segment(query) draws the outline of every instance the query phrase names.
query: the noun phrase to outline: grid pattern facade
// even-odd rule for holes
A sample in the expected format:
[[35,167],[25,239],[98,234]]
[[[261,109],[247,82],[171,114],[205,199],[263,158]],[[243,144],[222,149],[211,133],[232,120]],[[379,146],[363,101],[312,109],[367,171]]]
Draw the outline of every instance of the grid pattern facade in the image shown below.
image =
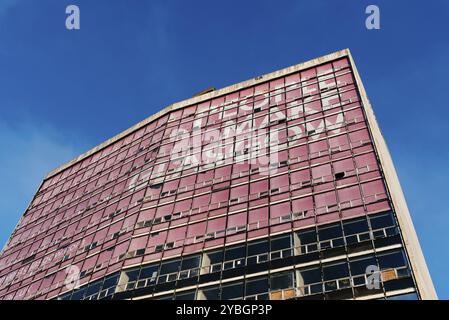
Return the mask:
[[[120,299],[137,298],[160,299],[324,299],[370,297],[385,298],[401,293],[414,298],[419,298],[396,216],[385,181],[349,59],[344,57],[169,112],[78,162],[45,179],[0,256],[0,299]],[[365,269],[369,264],[380,268],[381,288],[367,290]],[[79,269],[79,286],[67,288],[67,267]]]

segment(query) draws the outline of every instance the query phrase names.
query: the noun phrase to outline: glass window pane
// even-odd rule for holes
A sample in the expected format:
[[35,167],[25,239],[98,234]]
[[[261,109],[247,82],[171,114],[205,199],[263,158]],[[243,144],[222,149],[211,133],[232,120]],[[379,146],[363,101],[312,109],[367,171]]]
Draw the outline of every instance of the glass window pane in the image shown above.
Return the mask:
[[392,226],[395,226],[395,224],[393,216],[391,212],[388,212],[390,213],[371,216],[370,219],[371,226],[373,230]]
[[262,279],[250,280],[252,281],[247,281],[246,286],[246,291],[245,296],[249,296],[267,292],[269,291],[269,287],[268,278],[260,278]]
[[160,273],[161,275],[173,273],[179,271],[180,262],[182,262],[179,260],[175,260],[177,261],[167,262],[162,264]]
[[308,285],[309,284],[318,283],[322,281],[321,276],[321,269],[319,268],[316,268],[312,269],[302,270],[298,271],[298,282],[299,280],[298,286]]
[[204,297],[205,300],[219,300],[219,288],[217,287],[212,287],[214,288],[209,288],[202,291],[202,293]]
[[86,291],[86,296],[89,296],[99,292],[102,285],[102,280],[89,284],[89,285]]
[[390,268],[394,268],[406,266],[408,265],[404,254],[402,251],[396,251],[398,252],[394,252],[381,255],[378,256],[379,264],[381,270]]
[[293,273],[288,273],[284,274],[276,275],[271,276],[270,283],[271,290],[278,290],[293,287],[294,283],[293,278]]
[[81,300],[84,296],[84,295],[86,288],[80,288],[82,289],[75,290],[72,295],[71,300]]
[[314,243],[318,242],[317,241],[317,234],[315,230],[313,229],[314,230],[299,231],[297,234],[299,241],[299,245],[304,245]]
[[369,229],[368,224],[366,219],[359,219],[355,220],[347,221],[343,222],[343,228],[346,236],[347,235],[351,235],[365,232],[369,231]]
[[196,268],[200,266],[200,256],[198,255],[199,256],[188,257],[183,259],[181,266],[181,270],[186,270]]
[[235,247],[227,249],[226,248],[225,256],[225,260],[228,261],[245,257],[246,251],[245,253],[246,249],[245,246],[238,246],[240,247]]
[[222,262],[224,257],[224,253],[221,249],[220,251],[216,251],[211,253],[207,253],[207,257],[210,263],[210,265]]
[[139,278],[142,279],[152,278],[157,276],[159,265],[150,265],[148,266],[144,266],[141,271],[140,276]]
[[289,248],[291,248],[291,237],[290,235],[286,235],[284,236],[276,237],[271,239],[271,251],[275,251],[284,249]]
[[350,267],[352,276],[353,275],[361,275],[366,273],[366,268],[369,266],[377,266],[377,264],[376,260],[374,256],[371,256],[355,260],[350,262]]
[[116,274],[106,278],[103,284],[102,288],[103,290],[109,288],[110,288],[116,285],[118,280],[119,274]]
[[192,292],[181,293],[177,293],[175,299],[176,300],[194,300],[195,298],[195,291],[190,291]]
[[340,224],[336,224],[336,225],[327,226],[319,227],[318,230],[319,239],[320,241],[338,238],[342,237],[342,230]]
[[225,300],[241,298],[243,297],[243,283],[236,283],[238,284],[228,285],[230,286],[225,286],[222,288],[221,299],[221,300]]
[[139,274],[140,270],[138,267],[137,269],[127,270],[129,271],[124,271],[124,274],[126,282],[134,281],[138,279]]
[[268,240],[263,240],[265,241],[259,241],[255,243],[252,243],[248,244],[248,256],[251,256],[263,253],[269,252],[269,245]]
[[324,281],[332,280],[337,279],[344,278],[349,276],[348,264],[345,261],[344,263],[334,264],[335,265],[330,265],[323,267],[323,277]]

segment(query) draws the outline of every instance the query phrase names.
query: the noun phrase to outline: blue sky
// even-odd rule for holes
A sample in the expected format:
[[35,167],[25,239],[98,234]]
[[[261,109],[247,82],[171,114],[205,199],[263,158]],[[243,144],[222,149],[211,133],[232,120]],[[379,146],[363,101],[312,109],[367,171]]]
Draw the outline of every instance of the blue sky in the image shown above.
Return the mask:
[[[449,43],[449,2],[445,0],[423,1],[322,1],[228,1],[64,0],[0,0],[0,246],[5,243],[46,173],[54,168],[127,128],[173,102],[182,100],[209,86],[219,88],[347,47],[351,49],[396,166],[428,265],[440,298],[448,299],[449,225],[447,180],[448,145]],[[81,8],[81,31],[65,30],[65,7],[74,3]],[[365,7],[370,4],[379,5],[381,12],[381,29],[368,31],[365,27]]]

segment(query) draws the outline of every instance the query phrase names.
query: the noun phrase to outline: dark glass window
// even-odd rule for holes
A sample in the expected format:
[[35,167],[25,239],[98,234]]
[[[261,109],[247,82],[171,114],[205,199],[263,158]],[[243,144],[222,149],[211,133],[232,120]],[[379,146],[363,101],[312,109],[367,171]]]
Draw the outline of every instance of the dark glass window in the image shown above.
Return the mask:
[[195,256],[184,258],[182,261],[181,266],[181,270],[186,270],[190,269],[197,268],[200,266],[200,256],[198,255],[199,256]]
[[265,241],[261,241],[254,243],[250,243],[248,246],[248,256],[259,255],[257,254],[265,253],[269,252],[269,244],[267,240],[263,240]]
[[99,292],[101,288],[102,284],[102,281],[98,281],[90,284],[89,285],[86,291],[86,297],[87,297]]
[[115,274],[115,275],[110,276],[105,279],[102,288],[102,290],[107,289],[113,287],[117,285],[118,277],[119,279],[119,274]]
[[291,235],[285,235],[277,237],[271,239],[271,251],[275,251],[284,249],[291,248]]
[[246,291],[245,296],[258,295],[256,294],[266,293],[269,291],[269,287],[268,278],[262,278],[258,279],[249,281],[246,282]]
[[225,256],[225,260],[228,261],[237,259],[245,257],[246,250],[245,246],[238,246],[240,247],[235,247],[227,249],[226,248]]
[[195,298],[195,291],[191,291],[189,292],[177,293],[175,297],[175,300],[194,300]]
[[137,269],[133,269],[125,271],[124,270],[125,278],[126,282],[136,281],[138,279],[140,270],[139,268],[135,268]]
[[345,235],[350,235],[357,234],[369,231],[369,229],[368,224],[366,219],[359,219],[355,220],[347,221],[343,222],[343,227]]
[[361,275],[366,273],[366,270],[368,266],[377,266],[377,264],[376,260],[374,256],[370,256],[351,261],[350,262],[350,268],[352,276],[357,275]]
[[303,245],[314,243],[318,242],[317,241],[317,234],[315,230],[313,229],[311,230],[301,231],[297,233],[298,238],[300,243],[298,244]]
[[381,269],[382,270],[390,268],[396,268],[406,266],[408,265],[404,254],[402,251],[395,251],[397,252],[393,252],[385,254],[380,255],[379,253],[378,257],[379,265]]
[[71,300],[81,300],[84,296],[84,295],[86,288],[81,288],[79,289],[74,291],[71,297]]
[[160,273],[162,275],[167,274],[174,273],[179,271],[180,263],[182,261],[178,260],[175,260],[177,261],[174,261],[162,263]]
[[152,278],[157,276],[159,265],[150,265],[142,267],[140,275],[140,277],[138,278],[143,279]]
[[284,273],[286,274],[272,275],[270,279],[270,286],[271,290],[278,290],[293,287],[294,284],[293,275],[292,273]]
[[226,300],[242,298],[243,296],[243,283],[238,283],[231,285],[222,287],[221,300]]
[[221,263],[223,260],[224,255],[222,250],[218,251],[212,252],[211,253],[207,253],[207,256],[210,262],[210,266],[211,265],[218,263]]
[[203,294],[205,299],[208,300],[218,300],[220,299],[219,295],[219,291],[220,293],[219,287],[215,287],[211,288],[208,288],[202,291]]
[[332,224],[334,225],[327,226],[323,226],[318,228],[318,232],[319,238],[320,241],[333,239],[342,237],[342,230],[340,224]]
[[349,276],[348,264],[345,262],[342,263],[325,266],[323,268],[323,277],[324,281],[327,281],[337,279],[344,278]]
[[394,226],[396,225],[394,219],[392,212],[388,212],[388,213],[376,215],[370,217],[371,228],[374,230],[382,228]]
[[319,268],[315,268],[313,269],[301,270],[297,272],[299,276],[298,281],[299,281],[298,286],[306,285],[316,283],[318,283],[322,281],[321,276],[321,269]]

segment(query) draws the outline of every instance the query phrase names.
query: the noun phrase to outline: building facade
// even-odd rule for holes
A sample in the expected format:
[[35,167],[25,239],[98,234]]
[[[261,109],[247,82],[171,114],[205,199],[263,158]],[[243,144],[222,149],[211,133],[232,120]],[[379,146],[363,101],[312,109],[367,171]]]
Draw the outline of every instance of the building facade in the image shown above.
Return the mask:
[[224,300],[335,299],[436,299],[436,294],[388,151],[377,124],[350,52],[347,49],[222,89],[209,92],[172,105],[48,174],[0,255],[0,299],[188,299]]

